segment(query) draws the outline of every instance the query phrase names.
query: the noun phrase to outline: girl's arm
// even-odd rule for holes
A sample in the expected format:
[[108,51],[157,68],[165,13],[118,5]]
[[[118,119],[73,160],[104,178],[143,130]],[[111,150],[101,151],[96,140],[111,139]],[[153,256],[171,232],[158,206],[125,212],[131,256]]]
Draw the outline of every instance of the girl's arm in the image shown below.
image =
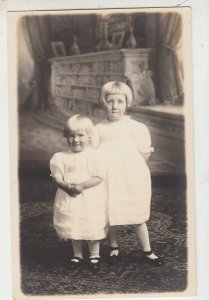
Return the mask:
[[70,184],[65,182],[63,179],[55,175],[54,177],[54,181],[57,186],[58,187],[64,191],[71,196],[75,196],[75,194],[77,194],[74,190],[73,185]]
[[76,194],[74,190],[73,192],[72,186],[73,185],[66,182],[63,180],[64,176],[64,160],[62,151],[61,153],[57,152],[59,153],[55,153],[50,161],[50,165],[51,175],[53,178],[53,180],[57,187],[61,189],[69,195],[74,197]]
[[87,189],[95,186],[102,182],[103,178],[102,180],[101,178],[97,176],[93,176],[88,180],[79,184],[77,184],[73,185],[73,190],[75,190],[75,192],[80,193],[85,189]]
[[154,152],[154,148],[151,145],[151,138],[150,133],[148,129],[144,124],[137,122],[134,121],[133,124],[133,130],[132,135],[133,133],[134,140],[138,149],[145,161],[147,161],[149,158],[152,152]]

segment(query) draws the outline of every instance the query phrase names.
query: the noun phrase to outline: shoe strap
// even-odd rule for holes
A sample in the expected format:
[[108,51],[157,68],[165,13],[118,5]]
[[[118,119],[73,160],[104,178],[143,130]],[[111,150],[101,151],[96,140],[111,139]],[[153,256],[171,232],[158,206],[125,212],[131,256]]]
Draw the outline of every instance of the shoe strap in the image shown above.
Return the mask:
[[75,256],[74,255],[71,259],[71,261],[76,260],[80,261],[79,262],[83,259],[82,258]]
[[110,250],[119,250],[119,247],[117,246],[114,247],[110,246]]
[[149,251],[143,251],[143,254],[147,256],[148,256],[154,253],[153,252],[152,250]]

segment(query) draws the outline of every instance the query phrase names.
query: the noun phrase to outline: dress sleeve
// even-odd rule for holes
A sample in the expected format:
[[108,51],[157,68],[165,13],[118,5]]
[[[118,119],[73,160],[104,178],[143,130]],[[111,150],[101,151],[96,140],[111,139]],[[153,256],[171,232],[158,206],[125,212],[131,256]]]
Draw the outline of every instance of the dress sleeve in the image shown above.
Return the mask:
[[63,160],[60,154],[61,153],[55,153],[51,159],[50,162],[50,168],[51,174],[54,178],[55,176],[60,178],[63,179],[64,175],[64,165]]
[[133,129],[133,136],[135,140],[137,147],[141,153],[145,154],[146,153],[154,152],[154,148],[151,145],[151,138],[150,133],[148,129],[144,124],[140,123],[136,124]]
[[89,172],[91,176],[96,176],[102,179],[104,179],[106,175],[106,168],[104,160],[102,156],[102,152],[99,150],[94,150],[89,158],[88,162],[88,166]]

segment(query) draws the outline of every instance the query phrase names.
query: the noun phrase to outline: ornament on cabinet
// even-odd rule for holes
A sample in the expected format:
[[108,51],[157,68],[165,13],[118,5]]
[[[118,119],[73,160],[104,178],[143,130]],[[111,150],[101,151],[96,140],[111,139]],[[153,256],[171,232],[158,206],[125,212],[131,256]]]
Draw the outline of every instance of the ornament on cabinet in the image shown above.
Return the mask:
[[66,51],[64,45],[65,44],[61,41],[54,41],[56,42],[51,42],[52,52],[53,56],[57,57],[62,56],[66,56]]
[[108,23],[106,22],[101,22],[100,27],[100,31],[101,39],[99,43],[98,43],[96,47],[98,51],[107,50],[108,50],[112,49],[112,45],[108,40]]
[[127,41],[127,48],[131,49],[136,48],[136,40],[134,36],[133,31],[134,31],[132,27],[130,27],[129,32],[129,37]]
[[120,31],[122,32],[117,32],[113,34],[112,39],[112,44],[114,49],[121,49],[122,47],[123,42],[125,33],[125,31]]
[[77,42],[77,37],[75,34],[73,37],[73,43],[70,50],[71,50],[71,54],[74,55],[79,55],[80,54],[80,50],[78,45]]

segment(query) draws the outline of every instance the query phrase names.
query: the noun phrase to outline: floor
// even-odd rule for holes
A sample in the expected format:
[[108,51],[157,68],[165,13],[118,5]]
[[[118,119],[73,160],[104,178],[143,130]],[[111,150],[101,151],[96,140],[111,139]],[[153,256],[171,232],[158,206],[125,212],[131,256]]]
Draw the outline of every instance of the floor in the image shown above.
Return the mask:
[[[120,261],[115,265],[111,265],[108,261],[108,244],[106,239],[101,242],[101,255],[102,259],[101,270],[96,274],[89,270],[87,265],[84,264],[82,268],[78,270],[71,270],[68,263],[72,253],[71,243],[59,240],[56,235],[52,225],[54,188],[51,182],[47,180],[38,180],[34,178],[29,180],[21,180],[20,185],[21,217],[20,230],[21,228],[21,255],[22,293],[29,295],[69,295],[122,294],[131,294],[169,292],[180,292],[185,290],[187,285],[187,251],[185,194],[183,190],[176,188],[153,188],[152,207],[152,211],[150,219],[147,224],[149,229],[152,247],[156,253],[162,257],[165,262],[165,266],[159,269],[145,264],[142,260],[142,255],[132,226],[124,226],[119,228]],[[84,248],[85,257],[87,258],[88,252],[85,243]]]

